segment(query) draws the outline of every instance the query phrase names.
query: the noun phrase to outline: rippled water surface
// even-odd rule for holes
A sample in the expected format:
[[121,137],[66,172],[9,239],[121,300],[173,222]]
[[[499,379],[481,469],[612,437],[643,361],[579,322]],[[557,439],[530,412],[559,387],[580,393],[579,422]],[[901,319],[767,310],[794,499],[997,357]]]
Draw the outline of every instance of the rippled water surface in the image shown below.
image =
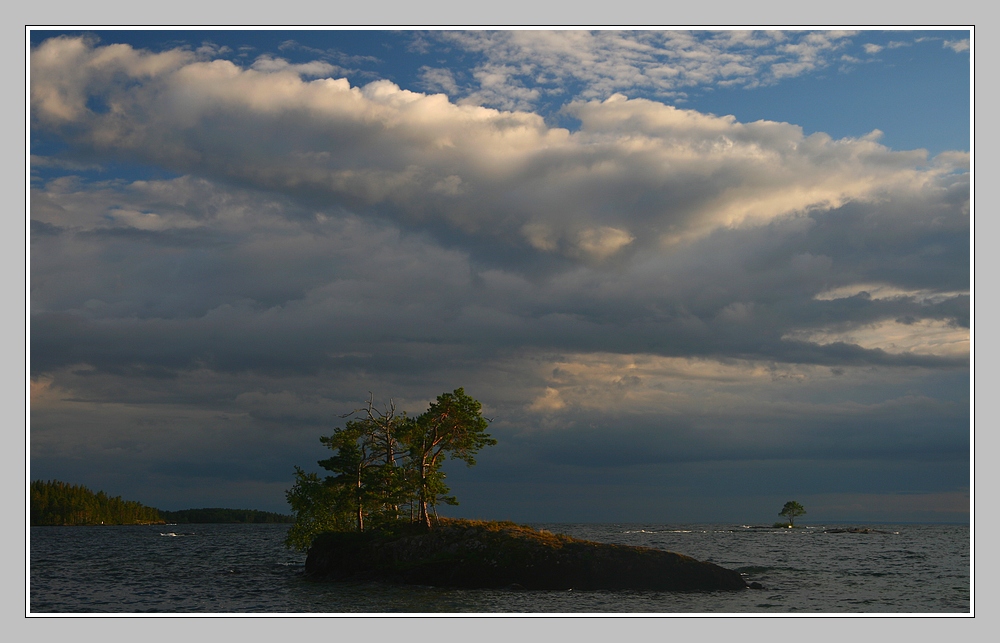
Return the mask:
[[32,527],[30,550],[30,611],[65,613],[95,612],[338,613],[520,612],[541,613],[648,612],[672,613],[829,612],[969,613],[970,609],[970,533],[967,525],[868,525],[884,533],[827,533],[823,526],[786,530],[739,525],[541,524],[533,526],[589,540],[652,547],[681,553],[739,571],[767,589],[730,592],[673,593],[669,592],[461,590],[365,583],[311,582],[302,576],[305,554],[284,549],[283,541],[288,525],[200,525],[112,527]]

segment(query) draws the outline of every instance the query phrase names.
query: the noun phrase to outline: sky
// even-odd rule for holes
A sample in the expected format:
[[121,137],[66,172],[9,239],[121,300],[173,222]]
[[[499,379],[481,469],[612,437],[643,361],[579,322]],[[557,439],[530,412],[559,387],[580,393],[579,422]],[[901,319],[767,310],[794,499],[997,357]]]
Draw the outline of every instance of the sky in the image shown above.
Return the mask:
[[369,397],[419,415],[437,395],[460,387],[481,402],[497,445],[481,452],[475,467],[449,462],[447,480],[461,504],[444,515],[530,522],[720,522],[769,525],[788,499],[805,505],[804,522],[969,521],[970,500],[970,31],[399,31],[32,31],[30,35],[30,479],[61,479],[165,509],[218,506],[288,512],[284,499],[297,465],[319,473],[320,441]]

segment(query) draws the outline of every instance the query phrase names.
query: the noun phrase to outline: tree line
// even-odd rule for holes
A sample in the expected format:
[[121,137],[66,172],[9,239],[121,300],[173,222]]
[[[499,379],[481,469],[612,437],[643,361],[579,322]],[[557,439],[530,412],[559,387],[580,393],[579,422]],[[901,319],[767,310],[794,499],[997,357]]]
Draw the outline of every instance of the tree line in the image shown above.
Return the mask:
[[320,437],[320,442],[332,451],[333,455],[317,463],[331,474],[323,477],[295,466],[295,482],[285,495],[295,515],[295,523],[289,531],[287,545],[306,550],[315,535],[324,531],[362,531],[405,520],[430,529],[439,503],[454,505],[459,503],[449,492],[441,466],[446,459],[459,459],[471,467],[479,450],[497,443],[486,431],[490,420],[483,417],[481,403],[466,394],[462,387],[452,392],[440,395],[423,414],[413,418],[398,412],[393,402],[379,408],[371,395],[364,407],[346,415],[344,427],[335,429],[332,435]]
[[166,522],[180,524],[228,523],[251,524],[290,523],[295,519],[291,516],[277,513],[257,510],[220,508],[199,508],[174,511],[159,510],[160,515]]
[[30,483],[30,526],[119,525],[176,523],[181,524],[208,523],[289,523],[294,520],[292,516],[258,510],[211,508],[165,511],[143,505],[137,502],[124,500],[120,497],[109,497],[103,490],[95,493],[85,486],[71,484],[55,480],[46,481],[38,480]]
[[121,496],[109,497],[103,490],[95,493],[83,485],[74,485],[56,480],[45,481],[37,480],[30,483],[30,526],[55,525],[115,525],[160,523],[164,522],[157,509],[145,506],[137,502],[122,500]]

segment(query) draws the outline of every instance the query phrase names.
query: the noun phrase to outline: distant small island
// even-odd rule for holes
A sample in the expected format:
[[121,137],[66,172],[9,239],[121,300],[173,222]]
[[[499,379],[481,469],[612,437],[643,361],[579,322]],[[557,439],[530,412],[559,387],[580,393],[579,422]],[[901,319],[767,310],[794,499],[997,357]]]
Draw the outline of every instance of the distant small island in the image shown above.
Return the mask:
[[30,484],[30,526],[137,525],[151,524],[242,523],[294,523],[293,516],[258,510],[211,508],[165,511],[143,505],[139,502],[123,500],[120,496],[110,497],[103,491],[94,492],[82,485],[76,485],[54,480],[47,481],[37,480]]

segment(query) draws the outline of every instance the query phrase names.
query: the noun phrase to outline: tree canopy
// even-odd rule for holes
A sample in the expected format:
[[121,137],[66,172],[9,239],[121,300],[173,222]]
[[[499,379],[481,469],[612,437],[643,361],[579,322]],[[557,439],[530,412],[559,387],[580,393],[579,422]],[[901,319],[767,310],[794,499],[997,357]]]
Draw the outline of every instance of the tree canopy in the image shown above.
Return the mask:
[[794,526],[794,519],[798,516],[803,515],[807,513],[803,506],[796,501],[787,501],[782,510],[778,515],[787,518],[790,527]]
[[343,416],[347,420],[344,427],[335,429],[332,435],[320,437],[320,442],[333,451],[333,455],[317,463],[331,474],[324,477],[295,467],[295,485],[285,493],[296,519],[286,541],[289,547],[307,549],[315,535],[324,531],[361,531],[403,520],[431,527],[437,504],[459,504],[446,484],[442,465],[446,459],[459,459],[472,467],[479,450],[497,443],[486,431],[490,421],[482,416],[482,405],[459,388],[452,392],[439,395],[426,412],[415,418],[397,412],[392,401],[379,409],[371,396],[363,407]]

